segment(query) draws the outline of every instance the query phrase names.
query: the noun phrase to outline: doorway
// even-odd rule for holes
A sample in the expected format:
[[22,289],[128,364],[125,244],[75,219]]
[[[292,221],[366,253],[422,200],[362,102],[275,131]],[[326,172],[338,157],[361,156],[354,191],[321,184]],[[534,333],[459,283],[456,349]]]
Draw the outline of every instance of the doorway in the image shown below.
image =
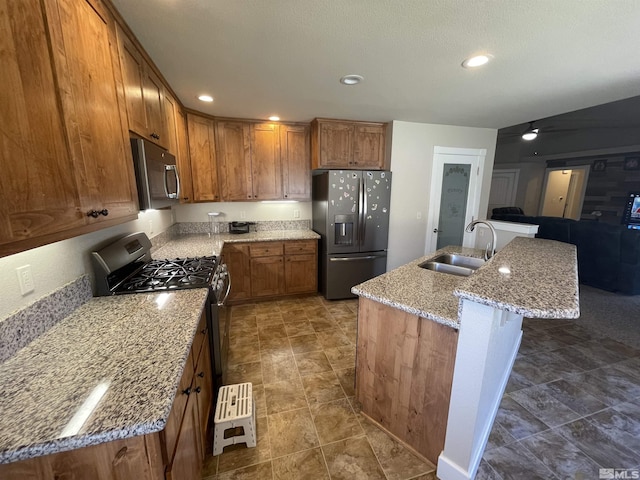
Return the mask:
[[494,169],[492,175],[491,187],[488,207],[487,218],[491,215],[493,209],[500,207],[512,207],[516,205],[516,197],[518,185],[520,169]]
[[580,219],[588,178],[590,167],[589,165],[584,165],[569,168],[548,168],[546,171],[540,211],[540,216],[546,216],[570,218],[576,220]]
[[464,231],[466,225],[478,217],[481,186],[486,149],[474,149],[439,147],[434,147],[434,156],[430,189],[430,197],[425,248],[425,255],[447,245],[460,245],[468,247],[473,247],[475,240],[475,233],[468,233]]

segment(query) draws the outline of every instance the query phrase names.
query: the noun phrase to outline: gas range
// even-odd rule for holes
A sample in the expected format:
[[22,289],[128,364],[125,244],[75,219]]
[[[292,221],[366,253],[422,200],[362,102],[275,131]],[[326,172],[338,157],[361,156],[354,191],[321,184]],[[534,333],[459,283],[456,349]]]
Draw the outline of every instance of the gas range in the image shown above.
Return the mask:
[[214,278],[218,265],[218,257],[212,256],[158,260],[152,259],[150,253],[151,243],[146,234],[139,232],[123,237],[111,244],[92,253],[92,259],[96,283],[96,294],[100,296],[186,289],[195,288],[209,288],[214,282]]

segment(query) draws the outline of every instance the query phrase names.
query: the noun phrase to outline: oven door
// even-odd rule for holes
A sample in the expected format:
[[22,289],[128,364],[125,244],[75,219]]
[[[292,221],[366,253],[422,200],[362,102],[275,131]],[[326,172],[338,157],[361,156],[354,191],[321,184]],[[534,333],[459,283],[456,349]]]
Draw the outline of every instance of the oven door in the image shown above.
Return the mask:
[[215,376],[222,379],[222,385],[226,380],[226,369],[229,340],[229,319],[230,313],[226,303],[231,287],[231,280],[225,263],[220,263],[217,268],[212,287],[210,305],[210,312],[211,324],[209,329],[211,336],[213,370]]

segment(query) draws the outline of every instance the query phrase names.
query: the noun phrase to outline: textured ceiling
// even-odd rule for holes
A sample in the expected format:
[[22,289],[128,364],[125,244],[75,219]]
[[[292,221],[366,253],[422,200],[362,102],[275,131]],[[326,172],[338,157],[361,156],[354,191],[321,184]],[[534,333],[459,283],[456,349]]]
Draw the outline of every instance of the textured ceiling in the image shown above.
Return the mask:
[[[640,57],[636,54],[640,39],[640,0],[183,0],[112,0],[185,106],[214,115],[263,119],[274,113],[289,121],[308,121],[315,117],[386,121],[397,120],[492,128],[499,128],[638,95],[640,91]],[[483,69],[467,70],[459,66],[464,58],[484,51],[494,55],[494,60]],[[361,85],[347,87],[338,83],[341,76],[356,73],[366,77]],[[203,104],[194,98],[203,91],[216,97],[212,105]]]

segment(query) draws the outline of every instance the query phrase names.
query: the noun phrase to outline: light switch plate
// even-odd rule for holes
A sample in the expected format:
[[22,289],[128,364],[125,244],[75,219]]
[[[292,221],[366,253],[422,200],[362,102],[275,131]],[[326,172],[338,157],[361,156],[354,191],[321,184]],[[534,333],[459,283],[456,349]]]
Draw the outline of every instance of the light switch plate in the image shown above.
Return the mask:
[[24,265],[24,266],[16,268],[16,272],[18,277],[21,293],[23,296],[34,291],[35,289],[34,283],[31,271],[31,265]]

